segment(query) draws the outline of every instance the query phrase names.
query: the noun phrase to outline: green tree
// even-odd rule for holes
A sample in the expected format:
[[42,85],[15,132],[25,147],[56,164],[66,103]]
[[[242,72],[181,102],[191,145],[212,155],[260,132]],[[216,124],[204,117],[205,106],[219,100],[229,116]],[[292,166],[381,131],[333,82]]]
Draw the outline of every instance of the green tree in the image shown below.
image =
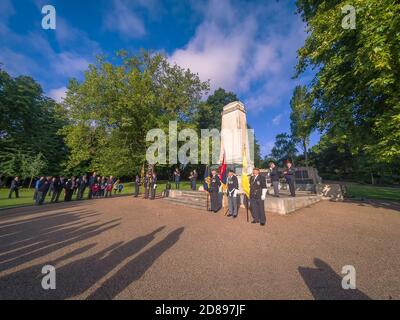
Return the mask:
[[30,178],[29,187],[28,187],[30,190],[32,183],[33,179],[43,173],[44,175],[43,169],[47,168],[47,164],[42,153],[39,153],[35,156],[25,156],[22,161],[22,173],[23,177],[28,178]]
[[209,90],[209,83],[201,81],[197,75],[176,65],[170,65],[163,54],[153,54],[144,51],[137,55],[130,55],[121,50],[116,57],[117,63],[110,63],[104,57],[99,57],[96,63],[90,66],[83,81],[71,80],[69,84],[65,103],[68,107],[67,112],[70,122],[62,131],[67,145],[70,151],[70,155],[67,164],[67,169],[72,170],[77,167],[87,170],[96,170],[101,174],[111,174],[115,176],[131,176],[135,174],[145,160],[145,153],[148,146],[145,141],[146,135],[150,129],[159,128],[167,132],[169,120],[178,120],[180,127],[194,127],[194,117],[202,96]]
[[204,102],[199,105],[197,113],[195,119],[200,129],[216,129],[220,130],[221,126],[221,116],[224,106],[230,103],[238,100],[236,94],[232,92],[228,92],[221,88],[219,88],[211,95],[207,98],[206,102]]
[[290,118],[291,120],[291,133],[294,141],[298,142],[302,149],[304,155],[306,167],[309,165],[308,156],[308,148],[310,141],[310,136],[312,132],[314,124],[314,111],[312,107],[312,104],[308,95],[306,86],[296,86],[293,93],[293,96],[290,102],[291,112]]
[[308,36],[304,45],[298,52],[297,76],[312,66],[317,71],[312,82],[311,93],[319,127],[331,137],[336,137],[336,142],[340,145],[346,145],[352,155],[359,158],[368,157],[377,163],[393,165],[396,160],[400,158],[400,40],[400,2],[393,0],[355,0],[350,3],[356,10],[356,29],[346,29],[342,27],[342,20],[345,16],[342,12],[342,8],[349,3],[344,0],[329,1],[325,0],[297,0],[298,11],[308,26]]
[[0,171],[6,172],[10,175],[21,175],[21,167],[22,159],[29,157],[33,157],[40,153],[42,153],[47,164],[46,170],[51,174],[58,174],[62,169],[62,163],[65,159],[67,151],[62,137],[57,134],[65,123],[62,118],[62,107],[53,100],[46,97],[43,92],[39,84],[29,77],[21,76],[14,78],[9,75],[3,70],[0,70]]
[[276,136],[276,139],[274,147],[272,148],[270,157],[279,163],[282,164],[287,160],[295,161],[297,150],[295,141],[293,140],[291,136],[285,133],[281,133]]

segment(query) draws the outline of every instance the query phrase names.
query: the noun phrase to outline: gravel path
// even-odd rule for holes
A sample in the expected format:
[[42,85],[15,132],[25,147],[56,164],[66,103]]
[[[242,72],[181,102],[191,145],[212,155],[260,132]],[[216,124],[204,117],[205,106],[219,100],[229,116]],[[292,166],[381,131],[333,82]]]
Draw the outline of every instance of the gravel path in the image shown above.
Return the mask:
[[[246,223],[245,211],[241,209],[240,217],[235,220],[223,216],[166,203],[161,200],[152,201],[126,197],[115,199],[104,199],[83,202],[4,210],[0,217],[0,299],[400,299],[400,212],[396,206],[374,203],[344,203],[322,202],[288,216],[267,215],[267,227]],[[357,273],[357,290],[341,290],[341,270],[344,265],[353,265]],[[42,276],[41,270],[44,265],[53,265],[56,269],[56,290],[43,290],[41,286]]]

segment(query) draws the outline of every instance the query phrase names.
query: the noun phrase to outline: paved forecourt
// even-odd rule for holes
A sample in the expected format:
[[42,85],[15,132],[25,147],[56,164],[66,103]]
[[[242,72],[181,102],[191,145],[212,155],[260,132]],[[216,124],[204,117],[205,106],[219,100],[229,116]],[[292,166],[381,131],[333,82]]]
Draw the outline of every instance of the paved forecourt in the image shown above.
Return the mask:
[[[245,210],[241,209],[239,218],[235,220],[222,215],[176,205],[159,200],[153,201],[129,197],[80,202],[13,209],[0,212],[0,299],[252,299],[400,299],[400,236],[400,207],[390,203],[336,203],[324,201],[286,216],[267,214],[267,227],[246,223]],[[341,270],[344,265],[353,265],[357,273],[357,290],[346,291],[341,288]],[[56,269],[56,290],[43,290],[41,284],[43,276],[41,272],[44,265],[53,265]]]

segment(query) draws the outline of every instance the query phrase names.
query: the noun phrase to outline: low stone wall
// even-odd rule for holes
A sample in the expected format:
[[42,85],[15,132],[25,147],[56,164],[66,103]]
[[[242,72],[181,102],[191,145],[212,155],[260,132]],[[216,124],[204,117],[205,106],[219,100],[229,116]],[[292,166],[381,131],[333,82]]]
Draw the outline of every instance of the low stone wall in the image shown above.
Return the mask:
[[291,213],[295,211],[309,206],[321,201],[322,197],[315,195],[311,196],[303,196],[292,198],[293,197],[277,198],[268,197],[265,201],[265,211],[270,212],[277,213],[281,215],[285,215]]

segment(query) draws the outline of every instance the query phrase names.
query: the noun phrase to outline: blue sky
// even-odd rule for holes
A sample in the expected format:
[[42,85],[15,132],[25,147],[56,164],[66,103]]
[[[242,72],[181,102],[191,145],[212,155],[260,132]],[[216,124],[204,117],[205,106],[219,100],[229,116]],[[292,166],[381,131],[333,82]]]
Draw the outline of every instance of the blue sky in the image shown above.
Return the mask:
[[[276,134],[289,131],[290,100],[293,89],[297,84],[307,84],[312,76],[308,73],[300,79],[293,80],[297,49],[301,47],[306,36],[304,23],[295,13],[294,1],[266,1],[202,0],[194,1],[130,0],[0,0],[0,60],[4,69],[13,75],[27,74],[35,78],[42,86],[46,94],[57,100],[62,99],[69,78],[74,77],[82,80],[83,72],[98,54],[113,55],[118,49],[126,49],[134,52],[142,48],[165,52],[170,61],[199,73],[203,80],[210,79],[212,90],[220,87],[235,92],[248,110],[248,121],[254,128],[264,155],[271,151]],[[41,8],[47,4],[55,5],[57,13],[57,30],[44,30],[41,26],[42,17]],[[312,134],[312,145],[318,141],[318,134]]]

